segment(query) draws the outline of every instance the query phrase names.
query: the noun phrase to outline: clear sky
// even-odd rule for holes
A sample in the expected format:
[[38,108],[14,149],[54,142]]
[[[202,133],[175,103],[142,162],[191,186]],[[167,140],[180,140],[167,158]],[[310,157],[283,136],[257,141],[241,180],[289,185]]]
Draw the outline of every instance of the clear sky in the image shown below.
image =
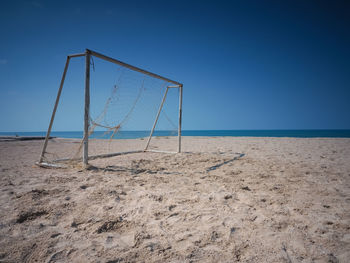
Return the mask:
[[[350,1],[250,1],[131,1],[31,1],[1,0],[0,8],[0,131],[46,131],[67,54],[82,52],[88,48],[184,83],[183,129],[350,129]],[[66,124],[62,125],[61,130],[77,130],[70,123],[68,113]]]

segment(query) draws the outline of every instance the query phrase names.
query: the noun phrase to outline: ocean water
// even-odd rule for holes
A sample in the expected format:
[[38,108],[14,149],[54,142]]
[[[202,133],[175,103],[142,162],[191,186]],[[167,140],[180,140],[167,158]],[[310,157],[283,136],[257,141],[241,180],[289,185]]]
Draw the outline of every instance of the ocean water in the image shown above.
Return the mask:
[[[223,136],[238,137],[283,137],[306,138],[316,138],[320,137],[333,138],[350,138],[350,130],[182,130],[182,136],[196,136],[219,137]],[[118,139],[127,139],[140,138],[149,136],[149,131],[121,131],[113,138]],[[55,131],[50,134],[54,137],[71,138],[82,138],[83,132],[81,131]],[[47,132],[0,132],[0,136],[45,136]],[[91,138],[97,138],[105,139],[110,138],[110,134],[100,131],[95,131]],[[153,136],[177,136],[177,133],[172,131],[155,131]]]

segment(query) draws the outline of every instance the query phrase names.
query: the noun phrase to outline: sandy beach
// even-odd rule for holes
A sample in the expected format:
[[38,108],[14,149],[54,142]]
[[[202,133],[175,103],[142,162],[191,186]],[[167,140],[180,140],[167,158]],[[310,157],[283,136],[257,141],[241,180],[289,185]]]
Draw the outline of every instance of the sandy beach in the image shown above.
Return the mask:
[[[86,171],[78,167],[67,169],[47,169],[36,167],[43,141],[16,141],[0,142],[0,262],[259,262],[349,262],[350,256],[350,139],[316,138],[312,139],[292,138],[206,137],[183,137],[183,154],[139,153],[91,161],[92,168]],[[69,140],[55,139],[53,145],[64,153],[70,153]],[[157,139],[153,141],[158,148],[176,147],[176,142],[171,139]],[[136,139],[117,142],[121,145],[131,145]],[[92,149],[104,146],[101,141],[91,145]]]

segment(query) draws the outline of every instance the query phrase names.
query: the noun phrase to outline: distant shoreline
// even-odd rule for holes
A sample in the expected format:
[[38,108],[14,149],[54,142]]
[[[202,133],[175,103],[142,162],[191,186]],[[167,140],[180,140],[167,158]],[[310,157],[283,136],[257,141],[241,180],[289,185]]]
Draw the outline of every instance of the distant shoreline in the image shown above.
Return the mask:
[[[305,138],[350,138],[350,130],[346,129],[340,130],[182,130],[182,136],[205,137],[276,137]],[[113,139],[134,139],[148,137],[149,135],[149,131],[120,131]],[[46,137],[46,132],[42,131],[40,132],[0,132],[0,137],[8,136],[29,137]],[[82,138],[84,132],[80,131],[55,131],[51,133],[51,137],[68,138],[73,139]],[[104,131],[97,131],[90,137],[96,139],[106,139],[110,138],[110,134],[107,133],[106,135]],[[155,131],[154,136],[177,136],[177,131]]]

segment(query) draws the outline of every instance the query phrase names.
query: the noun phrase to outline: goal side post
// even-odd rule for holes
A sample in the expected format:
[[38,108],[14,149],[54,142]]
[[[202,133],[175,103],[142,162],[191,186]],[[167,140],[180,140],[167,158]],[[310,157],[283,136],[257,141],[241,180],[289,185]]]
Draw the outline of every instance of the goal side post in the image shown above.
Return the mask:
[[[155,120],[148,139],[146,146],[144,151],[151,151],[149,150],[148,149],[149,145],[152,138],[153,133],[156,126],[162,109],[169,89],[172,88],[178,88],[179,90],[179,100],[178,127],[178,148],[177,152],[180,153],[181,151],[181,134],[182,114],[182,93],[183,85],[180,85],[176,86],[167,86],[166,90],[163,97],[162,101],[157,113]],[[166,151],[154,151],[157,152],[168,152]]]
[[85,73],[85,91],[84,112],[84,124],[83,145],[83,163],[84,165],[88,165],[88,145],[89,129],[90,109],[90,61],[91,55],[89,51],[90,50],[86,50],[85,55],[85,68],[86,66]]
[[44,157],[46,150],[48,142],[48,140],[50,136],[53,123],[57,109],[59,102],[63,86],[68,68],[70,60],[70,56],[67,56],[67,57],[63,73],[61,80],[59,89],[57,95],[55,103],[51,117],[49,125],[45,139],[41,154],[39,159],[39,163],[42,163],[44,159]]
[[152,128],[146,145],[145,150],[145,152],[148,148],[153,134],[155,128],[158,121],[159,116],[163,107],[164,101],[165,103],[166,98],[169,88],[170,87],[167,87],[165,92],[160,106],[158,111]]
[[183,91],[183,87],[182,83],[179,87],[179,114],[178,121],[179,119],[178,128],[178,153],[182,152],[181,151],[181,145],[182,121],[182,105]]

